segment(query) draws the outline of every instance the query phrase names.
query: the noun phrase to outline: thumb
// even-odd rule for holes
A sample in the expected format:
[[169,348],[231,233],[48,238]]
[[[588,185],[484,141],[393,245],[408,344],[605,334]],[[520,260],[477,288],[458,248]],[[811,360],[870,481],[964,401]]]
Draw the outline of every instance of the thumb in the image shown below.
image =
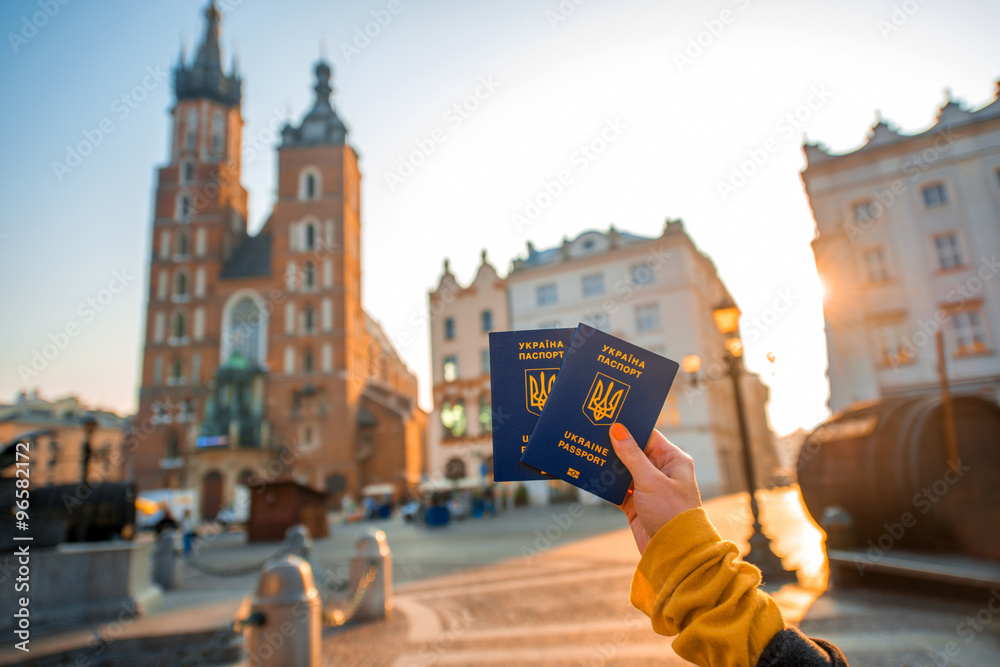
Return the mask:
[[651,474],[659,474],[659,472],[625,427],[619,423],[615,423],[610,428],[610,438],[615,451],[619,458],[628,469],[635,479],[644,478]]

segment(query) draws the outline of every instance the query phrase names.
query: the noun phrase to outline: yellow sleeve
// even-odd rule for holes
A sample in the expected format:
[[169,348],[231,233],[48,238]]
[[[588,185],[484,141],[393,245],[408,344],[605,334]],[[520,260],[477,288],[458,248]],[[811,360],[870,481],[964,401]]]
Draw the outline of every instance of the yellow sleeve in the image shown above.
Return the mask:
[[738,547],[731,542],[722,541],[702,507],[680,513],[661,528],[647,546],[633,577],[630,599],[632,604],[650,617],[653,630],[662,635],[678,635],[673,644],[674,651],[683,658],[701,666],[754,667],[772,637],[785,627],[779,606],[758,587],[762,579],[758,569],[740,560]]

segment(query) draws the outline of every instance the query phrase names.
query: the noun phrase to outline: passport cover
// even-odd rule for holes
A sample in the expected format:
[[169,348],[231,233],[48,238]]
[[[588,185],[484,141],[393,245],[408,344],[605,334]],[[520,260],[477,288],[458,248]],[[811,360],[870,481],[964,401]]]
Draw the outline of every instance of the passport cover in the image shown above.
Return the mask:
[[609,436],[609,426],[617,421],[626,426],[641,448],[645,448],[679,367],[676,362],[581,323],[577,328],[562,365],[521,460],[617,505],[623,502],[632,480],[631,475],[615,454]]
[[491,405],[493,412],[493,459],[494,481],[523,481],[553,478],[519,461],[525,446],[546,401],[549,390],[560,369],[565,354],[575,333],[574,328],[494,332],[489,333],[491,391]]

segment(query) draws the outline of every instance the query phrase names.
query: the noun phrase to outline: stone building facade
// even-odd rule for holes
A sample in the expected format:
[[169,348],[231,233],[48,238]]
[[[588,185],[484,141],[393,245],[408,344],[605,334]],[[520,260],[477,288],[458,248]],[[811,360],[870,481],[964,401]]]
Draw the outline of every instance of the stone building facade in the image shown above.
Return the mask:
[[880,118],[860,149],[836,155],[816,143],[803,146],[808,163],[802,177],[817,226],[813,249],[825,290],[824,315],[829,357],[830,407],[835,413],[854,403],[883,397],[940,391],[936,332],[943,331],[946,365],[952,392],[975,393],[996,401],[1000,395],[1000,357],[996,354],[1000,321],[1000,287],[998,257],[1000,253],[1000,83],[994,101],[976,110],[948,97],[932,127],[915,134],[904,134]]
[[[714,324],[713,309],[730,296],[710,259],[698,250],[679,221],[667,221],[660,237],[645,237],[618,230],[587,231],[552,248],[538,250],[529,242],[526,256],[514,260],[509,274],[502,279],[484,257],[475,278],[466,288],[459,284],[447,265],[438,285],[430,295],[434,406],[430,430],[430,473],[442,475],[450,461],[461,460],[466,477],[480,476],[493,447],[488,424],[489,373],[485,313],[490,312],[494,329],[575,328],[580,321],[678,361],[688,355],[699,355],[703,365],[697,376],[679,373],[658,418],[657,428],[695,458],[702,492],[707,496],[744,489],[741,445],[732,386],[726,370],[724,338]],[[767,483],[777,462],[772,434],[765,410],[768,392],[757,376],[744,371],[741,386],[759,481]],[[528,484],[533,503],[542,503],[559,490],[543,482]]]

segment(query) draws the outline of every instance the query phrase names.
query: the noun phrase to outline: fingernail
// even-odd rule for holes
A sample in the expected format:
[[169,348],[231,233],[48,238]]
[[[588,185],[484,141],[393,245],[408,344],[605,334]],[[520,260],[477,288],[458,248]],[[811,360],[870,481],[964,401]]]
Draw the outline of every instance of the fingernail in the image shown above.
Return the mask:
[[622,424],[618,423],[614,423],[611,428],[611,433],[614,438],[619,441],[626,439],[629,437],[628,431]]

